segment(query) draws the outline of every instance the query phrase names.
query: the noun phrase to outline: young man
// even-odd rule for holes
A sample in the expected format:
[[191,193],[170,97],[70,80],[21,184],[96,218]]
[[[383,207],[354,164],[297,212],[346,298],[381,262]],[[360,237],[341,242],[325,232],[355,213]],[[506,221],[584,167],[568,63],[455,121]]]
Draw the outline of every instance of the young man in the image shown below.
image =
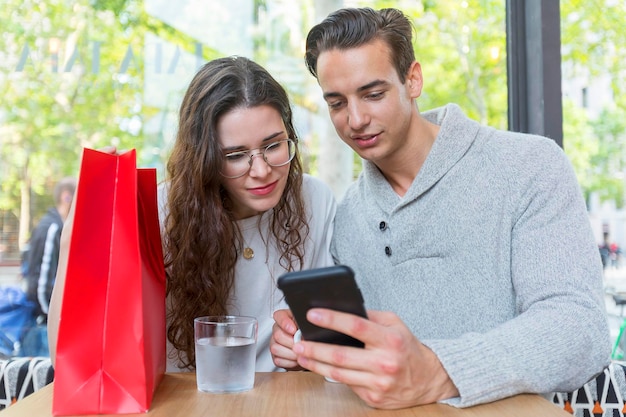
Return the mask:
[[305,63],[320,84],[334,126],[341,139],[364,159],[363,173],[348,191],[337,212],[332,249],[337,262],[352,266],[369,311],[369,320],[329,310],[310,310],[307,318],[315,324],[348,334],[366,343],[362,349],[308,342],[292,343],[296,326],[289,311],[277,311],[271,350],[276,364],[288,369],[302,367],[349,385],[367,404],[379,408],[399,408],[441,401],[461,407],[482,403],[525,392],[546,393],[577,389],[609,364],[610,341],[602,294],[602,267],[579,187],[567,157],[551,139],[496,130],[471,121],[453,104],[421,114],[415,101],[422,93],[423,77],[412,50],[412,24],[398,9],[375,10],[366,9],[340,9],[308,32]]

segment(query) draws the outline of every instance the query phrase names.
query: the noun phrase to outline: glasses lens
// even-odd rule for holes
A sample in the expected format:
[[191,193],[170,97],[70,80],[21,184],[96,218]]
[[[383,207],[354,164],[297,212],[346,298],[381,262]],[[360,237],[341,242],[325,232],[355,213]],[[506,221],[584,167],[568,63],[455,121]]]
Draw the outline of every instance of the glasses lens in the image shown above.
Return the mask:
[[273,143],[267,146],[264,151],[264,157],[266,161],[269,165],[277,167],[285,165],[291,161],[295,154],[295,145],[293,141],[289,139]]
[[222,175],[229,178],[235,178],[239,177],[243,175],[249,170],[250,166],[249,162],[250,158],[247,152],[236,152],[225,155],[223,164],[222,169]]
[[[263,157],[267,164],[274,167],[284,166],[292,160],[295,155],[295,143],[292,139],[287,139],[270,144],[262,150]],[[224,160],[221,172],[222,175],[228,178],[237,178],[242,176],[250,170],[252,158],[256,155],[250,153],[255,150],[230,153],[224,156]]]

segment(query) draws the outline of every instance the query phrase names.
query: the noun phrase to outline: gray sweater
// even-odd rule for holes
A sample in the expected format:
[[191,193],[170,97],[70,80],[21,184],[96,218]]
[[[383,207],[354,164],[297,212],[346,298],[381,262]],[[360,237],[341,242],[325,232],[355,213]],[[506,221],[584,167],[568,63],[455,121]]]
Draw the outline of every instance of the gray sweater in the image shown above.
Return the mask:
[[467,118],[458,106],[451,104],[422,115],[442,127],[422,168],[404,197],[398,197],[373,163],[364,160],[364,170],[347,192],[337,211],[332,250],[337,262],[351,266],[354,270],[368,309],[394,311],[421,341],[435,352],[460,392],[460,397],[446,402],[462,407],[491,401],[524,392],[547,394],[554,391],[569,391],[580,387],[608,364],[611,348],[603,298],[601,262],[579,186],[569,161],[561,149],[551,139],[498,130],[483,126]]

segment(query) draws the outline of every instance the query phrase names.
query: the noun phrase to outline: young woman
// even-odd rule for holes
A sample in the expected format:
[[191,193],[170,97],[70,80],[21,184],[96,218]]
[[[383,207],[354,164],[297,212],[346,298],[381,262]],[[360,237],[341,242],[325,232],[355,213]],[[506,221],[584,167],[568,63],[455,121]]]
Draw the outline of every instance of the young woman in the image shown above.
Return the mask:
[[257,348],[257,371],[276,371],[269,352],[274,310],[285,307],[282,292],[276,288],[276,280],[283,272],[333,264],[329,248],[336,203],[330,189],[317,179],[303,174],[289,100],[284,89],[264,68],[246,58],[229,57],[211,61],[199,70],[189,87],[181,105],[178,134],[167,166],[168,180],[161,188],[163,234],[167,275],[168,329],[168,370],[194,367],[193,318],[204,315],[237,314],[257,317],[259,324]]
[[[167,179],[159,188],[159,206],[167,281],[166,292],[168,371],[194,370],[195,366],[194,318],[206,315],[243,315],[257,317],[258,323],[256,371],[278,371],[271,358],[269,349],[274,310],[287,308],[282,292],[276,286],[276,279],[284,272],[331,265],[333,261],[329,249],[336,203],[330,189],[320,181],[303,173],[298,148],[298,140],[293,124],[291,107],[285,90],[265,69],[247,58],[229,57],[210,61],[201,68],[192,80],[182,102],[177,137],[167,165]],[[49,316],[49,334],[51,357],[54,362],[60,308],[64,278],[60,267]],[[61,249],[66,252],[69,238],[65,238]],[[116,152],[113,147],[103,151]],[[71,233],[71,222],[66,233]]]

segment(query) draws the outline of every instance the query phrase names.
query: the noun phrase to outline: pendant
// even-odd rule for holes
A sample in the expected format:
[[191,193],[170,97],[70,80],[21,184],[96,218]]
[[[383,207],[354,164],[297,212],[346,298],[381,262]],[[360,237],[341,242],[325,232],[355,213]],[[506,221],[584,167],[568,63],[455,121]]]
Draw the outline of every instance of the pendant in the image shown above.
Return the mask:
[[252,248],[246,247],[245,247],[243,251],[243,257],[247,260],[254,258],[254,252]]

